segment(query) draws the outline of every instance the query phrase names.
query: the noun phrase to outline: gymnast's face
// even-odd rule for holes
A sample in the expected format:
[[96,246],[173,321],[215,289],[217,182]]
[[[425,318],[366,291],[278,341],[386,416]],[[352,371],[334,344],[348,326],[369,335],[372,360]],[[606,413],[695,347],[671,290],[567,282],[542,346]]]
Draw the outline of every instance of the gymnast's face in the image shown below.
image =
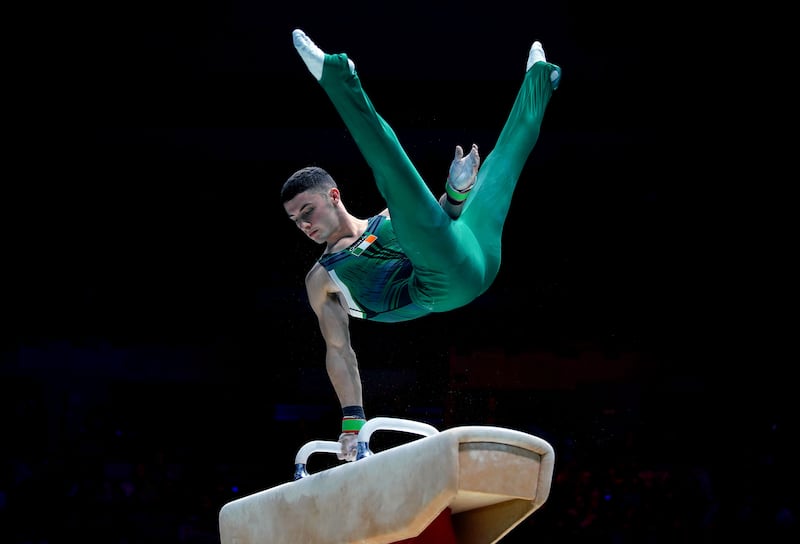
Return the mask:
[[340,196],[338,188],[332,188],[325,191],[308,190],[300,193],[284,204],[284,208],[290,220],[308,237],[319,244],[326,243],[336,231],[339,224],[337,211],[340,201]]

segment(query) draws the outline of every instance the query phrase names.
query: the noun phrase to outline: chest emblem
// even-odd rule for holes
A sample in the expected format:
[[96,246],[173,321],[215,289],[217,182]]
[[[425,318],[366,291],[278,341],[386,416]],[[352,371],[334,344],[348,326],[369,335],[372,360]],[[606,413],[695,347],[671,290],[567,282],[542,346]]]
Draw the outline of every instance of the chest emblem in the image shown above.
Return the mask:
[[377,236],[373,234],[370,234],[365,237],[356,245],[350,247],[349,250],[354,256],[358,256],[362,254],[369,246],[377,240]]

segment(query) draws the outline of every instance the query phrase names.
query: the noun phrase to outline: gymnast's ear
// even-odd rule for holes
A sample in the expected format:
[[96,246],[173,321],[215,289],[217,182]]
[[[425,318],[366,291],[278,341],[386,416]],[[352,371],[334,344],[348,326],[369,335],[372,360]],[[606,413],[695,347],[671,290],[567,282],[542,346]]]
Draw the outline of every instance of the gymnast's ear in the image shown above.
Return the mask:
[[334,187],[329,190],[329,196],[334,204],[341,201],[341,196],[338,188]]

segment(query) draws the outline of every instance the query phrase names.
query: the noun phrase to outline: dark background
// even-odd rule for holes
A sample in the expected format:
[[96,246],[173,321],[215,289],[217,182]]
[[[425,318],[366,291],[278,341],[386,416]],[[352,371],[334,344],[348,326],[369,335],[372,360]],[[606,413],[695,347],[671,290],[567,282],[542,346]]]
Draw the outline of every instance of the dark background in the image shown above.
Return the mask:
[[310,163],[325,167],[338,180],[349,210],[364,218],[383,207],[370,172],[322,89],[314,81],[292,47],[291,29],[301,27],[327,52],[348,52],[377,110],[390,123],[434,192],[441,192],[455,144],[478,143],[484,157],[491,150],[520,84],[531,42],[538,38],[564,75],[546,113],[539,141],[520,179],[505,229],[503,267],[491,290],[466,308],[404,324],[351,323],[362,370],[367,415],[412,418],[443,428],[486,423],[529,432],[549,441],[557,451],[556,473],[548,502],[503,542],[714,542],[732,535],[779,541],[796,529],[795,403],[776,338],[787,331],[763,326],[773,315],[749,310],[771,296],[778,275],[756,280],[750,267],[767,252],[751,228],[755,197],[745,208],[727,205],[733,181],[748,169],[736,135],[746,131],[753,89],[739,102],[737,81],[759,81],[756,67],[740,68],[752,50],[720,37],[729,15],[671,3],[631,5],[588,2],[394,3],[259,3],[251,1],[68,5],[31,16],[32,29],[19,44],[34,60],[21,65],[10,154],[18,166],[5,175],[5,319],[0,367],[3,434],[0,515],[8,542],[218,543],[217,512],[228,501],[291,480],[295,452],[309,440],[336,438],[341,413],[324,372],[324,347],[303,289],[303,277],[320,251],[289,223],[277,197],[282,182],[295,170]]

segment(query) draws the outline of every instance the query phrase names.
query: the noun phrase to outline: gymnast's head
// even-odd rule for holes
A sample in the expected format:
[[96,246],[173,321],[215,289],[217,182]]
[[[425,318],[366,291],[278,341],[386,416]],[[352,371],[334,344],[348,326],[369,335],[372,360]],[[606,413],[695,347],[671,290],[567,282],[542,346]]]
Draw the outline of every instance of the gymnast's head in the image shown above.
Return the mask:
[[281,203],[285,205],[289,201],[299,194],[307,191],[324,193],[337,186],[336,182],[328,172],[320,167],[312,166],[308,166],[294,172],[284,183],[281,190]]
[[314,166],[309,166],[296,171],[284,182],[281,191],[281,202],[290,220],[310,238],[318,243],[325,243],[331,234],[339,228],[342,215],[347,213],[342,204],[338,187],[331,175],[324,169]]

